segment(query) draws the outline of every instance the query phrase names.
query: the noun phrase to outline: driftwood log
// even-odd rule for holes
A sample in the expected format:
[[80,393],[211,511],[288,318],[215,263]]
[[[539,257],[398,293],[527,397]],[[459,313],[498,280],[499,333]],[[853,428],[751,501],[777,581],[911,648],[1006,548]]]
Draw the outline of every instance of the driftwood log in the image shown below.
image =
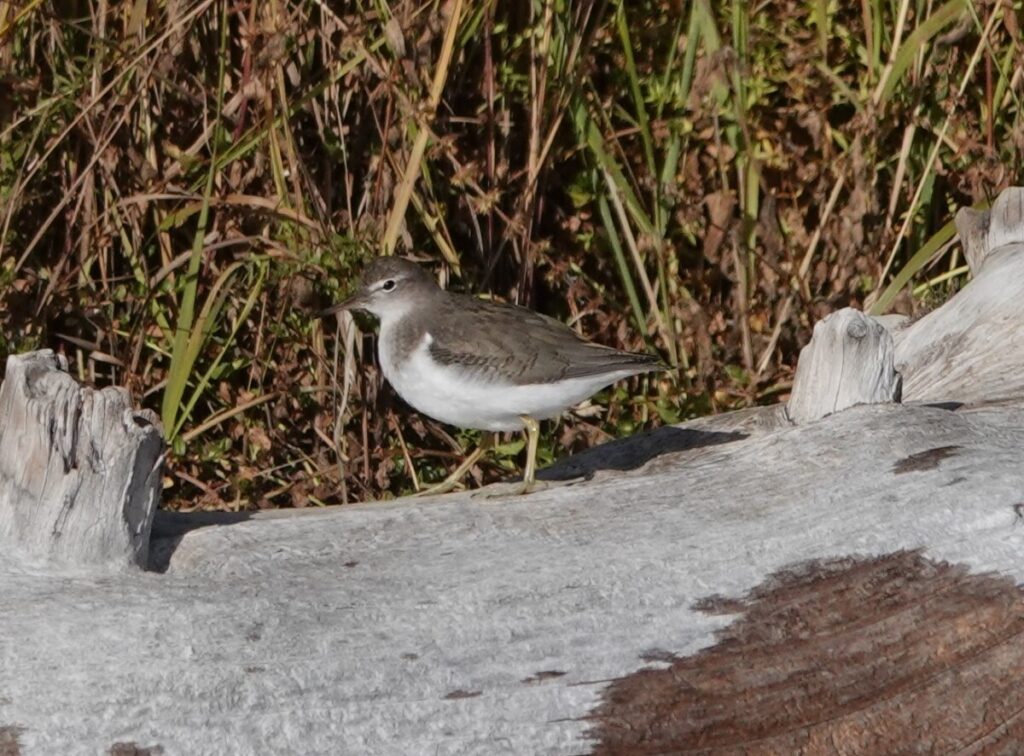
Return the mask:
[[[974,279],[945,305],[917,321],[890,326],[845,310],[825,320],[804,352],[790,406],[753,409],[661,429],[594,449],[545,471],[549,489],[524,497],[497,500],[471,494],[353,506],[302,514],[157,516],[148,572],[99,570],[96,545],[41,566],[13,547],[0,554],[0,753],[334,754],[821,753],[1014,753],[1024,744],[1024,596],[1018,584],[1024,576],[1024,336],[1024,189],[1004,192],[989,214],[959,216]],[[120,494],[79,502],[100,523],[125,510]],[[25,538],[37,556],[31,533],[7,528],[5,542]],[[9,496],[0,500],[0,522],[12,519]],[[84,526],[75,537],[106,543]],[[111,552],[118,563],[127,552],[122,540]],[[0,446],[9,453],[8,422]]]

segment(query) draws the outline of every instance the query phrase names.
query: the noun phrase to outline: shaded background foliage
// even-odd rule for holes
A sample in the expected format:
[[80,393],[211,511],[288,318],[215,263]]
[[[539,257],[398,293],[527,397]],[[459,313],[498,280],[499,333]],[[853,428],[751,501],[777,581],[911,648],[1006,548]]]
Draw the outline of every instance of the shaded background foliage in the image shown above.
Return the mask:
[[[83,381],[123,384],[161,414],[172,444],[166,497],[170,506],[238,508],[333,503],[402,493],[453,468],[476,437],[409,412],[382,381],[372,358],[372,336],[314,317],[317,310],[347,293],[362,263],[384,246],[424,261],[447,285],[526,304],[568,321],[588,337],[623,348],[656,350],[680,368],[668,376],[635,379],[547,429],[541,460],[649,426],[785,397],[798,353],[816,319],[843,305],[913,312],[947,296],[967,275],[949,222],[957,206],[982,205],[1019,177],[1024,142],[1019,0],[712,3],[708,0],[333,3],[310,0],[31,0],[0,4],[0,352],[48,346],[65,352]],[[472,474],[477,483],[511,474],[522,445],[512,438]]]

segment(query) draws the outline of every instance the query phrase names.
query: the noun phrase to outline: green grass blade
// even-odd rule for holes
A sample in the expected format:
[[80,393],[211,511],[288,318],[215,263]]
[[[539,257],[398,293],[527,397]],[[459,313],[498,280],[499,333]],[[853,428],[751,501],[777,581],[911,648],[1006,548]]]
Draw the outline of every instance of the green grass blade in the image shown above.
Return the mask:
[[657,174],[656,160],[650,126],[636,65],[623,3],[620,3],[616,13],[616,24],[625,60],[625,66],[635,111],[635,116],[649,170],[653,174]]
[[[256,280],[249,288],[249,293],[238,314],[233,319],[232,327],[220,347],[218,354],[199,378],[191,395],[180,414],[177,426],[172,433],[172,438],[180,435],[196,404],[205,394],[206,390],[235,341],[239,330],[253,309],[259,295],[262,291],[266,273],[266,265],[261,262],[258,266]],[[229,294],[226,284],[243,263],[239,262],[229,267],[220,277],[208,301],[216,303],[205,308],[200,321],[203,325],[203,330],[207,339]],[[193,354],[198,357],[200,343]],[[218,293],[217,289],[223,289],[223,293]]]
[[607,199],[604,194],[600,194],[597,200],[599,213],[604,227],[608,235],[608,240],[612,250],[617,269],[627,295],[639,333],[643,334],[646,340],[647,331],[643,315],[644,311],[637,293],[635,284]]
[[892,95],[896,87],[920,50],[947,25],[957,19],[967,6],[965,0],[949,0],[921,23],[906,39],[898,50],[881,92],[878,104],[885,104]]
[[[189,343],[192,335],[196,296],[202,259],[203,247],[209,220],[209,209],[217,168],[216,154],[222,137],[222,127],[219,115],[223,109],[225,85],[225,68],[228,55],[227,46],[228,14],[226,2],[221,11],[218,75],[217,104],[215,112],[218,118],[212,137],[212,156],[203,193],[202,204],[193,240],[171,352],[171,360],[161,406],[161,417],[164,427],[169,432],[178,426],[178,417],[186,384],[194,362],[189,357]],[[173,442],[173,435],[167,439]]]
[[869,314],[874,315],[884,314],[899,293],[909,282],[913,276],[923,269],[942,246],[952,239],[956,232],[954,221],[949,221],[938,231],[917,251],[897,274],[869,310]]

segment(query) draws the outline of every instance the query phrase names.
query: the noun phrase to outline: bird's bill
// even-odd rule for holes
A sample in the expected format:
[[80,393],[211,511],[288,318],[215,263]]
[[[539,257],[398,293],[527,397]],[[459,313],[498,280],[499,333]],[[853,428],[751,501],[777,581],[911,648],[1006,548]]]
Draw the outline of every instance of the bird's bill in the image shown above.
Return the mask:
[[364,308],[366,303],[366,297],[360,292],[358,292],[348,298],[323,310],[319,314],[320,317],[326,317],[347,310],[358,310]]

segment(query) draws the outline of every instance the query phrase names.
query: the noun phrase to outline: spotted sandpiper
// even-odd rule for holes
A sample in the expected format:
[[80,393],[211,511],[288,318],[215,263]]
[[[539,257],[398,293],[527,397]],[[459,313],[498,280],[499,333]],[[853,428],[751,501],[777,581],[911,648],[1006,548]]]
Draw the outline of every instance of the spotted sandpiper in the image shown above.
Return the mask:
[[[588,342],[563,323],[520,306],[489,301],[442,290],[424,269],[410,261],[394,257],[379,257],[367,264],[358,288],[350,298],[321,312],[324,316],[348,309],[370,312],[380,320],[378,358],[385,377],[401,397],[415,409],[439,421],[456,426],[494,432],[523,430],[527,438],[527,457],[522,492],[528,491],[535,481],[539,420],[553,418],[619,379],[666,367],[656,355],[622,351]],[[485,450],[481,445],[445,482],[430,491],[434,493],[452,489]]]

